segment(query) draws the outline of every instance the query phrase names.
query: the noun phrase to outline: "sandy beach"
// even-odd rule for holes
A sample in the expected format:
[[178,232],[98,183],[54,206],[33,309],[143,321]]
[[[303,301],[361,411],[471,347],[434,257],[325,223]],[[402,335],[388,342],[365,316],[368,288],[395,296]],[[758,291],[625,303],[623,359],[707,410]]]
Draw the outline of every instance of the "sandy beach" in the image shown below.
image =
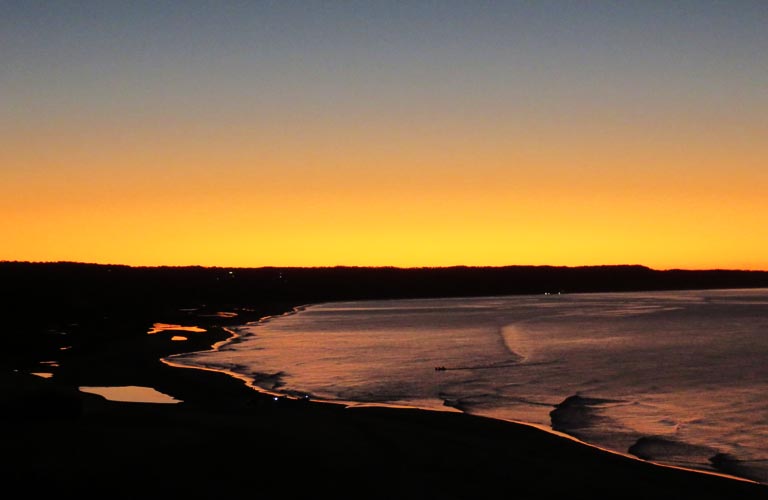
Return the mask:
[[[243,382],[221,373],[168,366],[160,360],[174,353],[207,349],[231,335],[225,328],[239,318],[207,318],[206,332],[161,331],[152,335],[143,334],[64,350],[55,378],[44,378],[20,371],[5,370],[2,381],[2,480],[5,487],[35,498],[236,498],[245,496],[305,498],[329,494],[336,498],[547,498],[563,495],[596,498],[768,498],[768,487],[727,477],[669,468],[602,451],[536,428],[458,413],[374,407],[349,408],[336,404],[278,398],[254,391]],[[176,404],[119,402],[77,390],[81,386],[117,386],[121,384],[151,387],[182,401]],[[182,334],[189,340],[171,340]]]

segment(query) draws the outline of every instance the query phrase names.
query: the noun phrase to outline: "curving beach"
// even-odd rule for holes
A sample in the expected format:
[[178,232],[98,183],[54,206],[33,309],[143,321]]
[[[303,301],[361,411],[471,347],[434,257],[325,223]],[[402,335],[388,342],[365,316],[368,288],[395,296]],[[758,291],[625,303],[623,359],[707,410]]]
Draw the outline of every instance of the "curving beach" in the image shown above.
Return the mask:
[[[2,403],[3,485],[37,498],[239,498],[245,496],[303,498],[327,494],[337,498],[548,498],[564,495],[597,498],[768,498],[767,486],[733,478],[660,466],[597,449],[534,427],[459,413],[377,407],[347,408],[343,405],[276,397],[253,390],[240,380],[218,372],[174,367],[160,361],[164,357],[181,352],[209,349],[230,336],[225,328],[232,318],[196,317],[196,326],[204,326],[204,332],[185,331],[186,342],[171,339],[182,331],[164,330],[148,336],[144,331],[112,342],[78,346],[63,352],[55,377],[44,378],[19,371],[4,372],[3,387],[7,396]],[[76,390],[81,385],[131,385],[151,387],[182,402],[173,404],[118,402]]]

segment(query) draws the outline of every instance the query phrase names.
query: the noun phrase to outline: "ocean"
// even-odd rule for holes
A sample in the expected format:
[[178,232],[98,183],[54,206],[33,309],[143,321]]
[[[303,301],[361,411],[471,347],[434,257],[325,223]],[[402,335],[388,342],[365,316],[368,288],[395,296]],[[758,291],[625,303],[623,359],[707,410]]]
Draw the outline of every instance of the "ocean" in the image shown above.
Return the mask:
[[355,405],[374,404],[418,407],[444,411],[457,411],[525,423],[563,433],[595,446],[664,464],[720,472],[768,483],[768,289],[721,290],[539,295],[342,302],[309,305],[293,313],[238,327],[238,337],[214,350],[173,356],[174,363],[220,370],[242,377],[268,392]]

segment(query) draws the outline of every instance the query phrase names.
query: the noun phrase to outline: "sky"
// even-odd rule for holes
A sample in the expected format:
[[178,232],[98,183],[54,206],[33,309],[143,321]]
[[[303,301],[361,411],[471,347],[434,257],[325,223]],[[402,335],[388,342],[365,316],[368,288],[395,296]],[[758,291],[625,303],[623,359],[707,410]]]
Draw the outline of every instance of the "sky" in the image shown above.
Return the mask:
[[136,265],[269,266],[469,266],[642,264],[658,269],[768,269],[768,1],[394,1],[17,1],[0,0],[0,260],[87,262]]

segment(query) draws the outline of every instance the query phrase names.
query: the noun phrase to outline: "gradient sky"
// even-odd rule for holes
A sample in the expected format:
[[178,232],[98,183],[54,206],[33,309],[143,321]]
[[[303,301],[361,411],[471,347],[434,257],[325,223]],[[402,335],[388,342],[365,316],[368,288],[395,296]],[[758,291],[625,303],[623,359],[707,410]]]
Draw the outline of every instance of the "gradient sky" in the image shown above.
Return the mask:
[[273,266],[375,265],[414,266],[547,264],[554,265],[641,264],[657,268],[768,269],[768,1],[390,1],[372,2],[210,1],[0,1],[0,260],[76,261],[138,265]]

